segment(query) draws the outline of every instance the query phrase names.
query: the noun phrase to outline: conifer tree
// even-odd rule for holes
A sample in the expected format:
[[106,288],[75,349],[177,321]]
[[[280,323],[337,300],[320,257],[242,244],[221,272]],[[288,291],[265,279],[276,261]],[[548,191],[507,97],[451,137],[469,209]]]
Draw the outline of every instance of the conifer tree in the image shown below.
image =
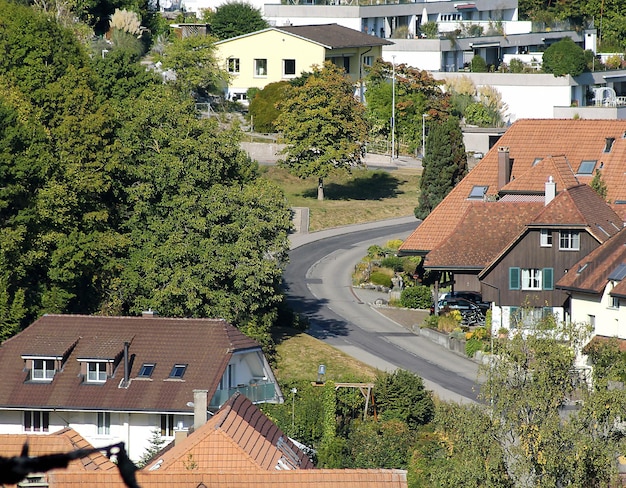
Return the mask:
[[426,141],[426,153],[423,159],[423,171],[420,184],[420,194],[418,200],[419,205],[415,210],[416,217],[423,220],[463,178],[467,173],[467,158],[461,130],[458,119],[451,117],[441,121],[432,121]]

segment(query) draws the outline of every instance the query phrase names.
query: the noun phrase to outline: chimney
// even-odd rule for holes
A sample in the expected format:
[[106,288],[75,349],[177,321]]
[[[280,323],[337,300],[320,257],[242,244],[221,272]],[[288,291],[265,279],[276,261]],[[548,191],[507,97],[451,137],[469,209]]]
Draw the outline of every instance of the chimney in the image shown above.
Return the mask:
[[129,368],[129,342],[125,340],[124,345],[123,354],[124,368],[124,372],[123,387],[126,388],[129,386],[129,373],[130,375]]
[[548,180],[545,184],[545,204],[546,206],[555,198],[556,194],[556,182],[554,182],[553,177],[549,176]]
[[511,174],[511,164],[509,150],[509,146],[498,146],[498,191],[510,182]]
[[193,389],[194,401],[194,430],[196,430],[206,423],[207,419],[208,397],[208,390],[201,390]]

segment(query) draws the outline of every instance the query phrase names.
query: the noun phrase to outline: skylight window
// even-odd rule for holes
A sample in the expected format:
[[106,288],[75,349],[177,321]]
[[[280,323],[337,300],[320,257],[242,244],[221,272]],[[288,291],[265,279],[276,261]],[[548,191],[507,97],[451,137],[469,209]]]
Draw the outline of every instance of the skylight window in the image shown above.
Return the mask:
[[138,374],[138,377],[145,378],[150,378],[153,372],[155,367],[155,363],[144,363],[141,367]]
[[468,197],[470,199],[480,199],[482,200],[487,191],[488,187],[488,186],[475,185],[472,189]]
[[626,278],[626,264],[619,264],[611,273],[608,278],[609,280],[616,281],[620,281]]
[[582,175],[592,175],[596,165],[597,161],[598,160],[583,160],[580,165],[578,169],[577,174]]
[[185,373],[187,365],[185,364],[175,364],[172,369],[169,376],[170,378],[181,379]]
[[543,160],[543,158],[538,158],[540,157],[536,158],[535,158],[532,164],[532,166],[534,166],[539,163],[539,162]]

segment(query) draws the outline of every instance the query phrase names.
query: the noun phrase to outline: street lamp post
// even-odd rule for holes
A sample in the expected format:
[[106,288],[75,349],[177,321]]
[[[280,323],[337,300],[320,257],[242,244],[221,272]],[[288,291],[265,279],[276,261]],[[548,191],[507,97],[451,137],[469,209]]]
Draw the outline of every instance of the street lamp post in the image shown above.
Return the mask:
[[392,107],[391,130],[391,159],[395,159],[395,56],[392,56]]

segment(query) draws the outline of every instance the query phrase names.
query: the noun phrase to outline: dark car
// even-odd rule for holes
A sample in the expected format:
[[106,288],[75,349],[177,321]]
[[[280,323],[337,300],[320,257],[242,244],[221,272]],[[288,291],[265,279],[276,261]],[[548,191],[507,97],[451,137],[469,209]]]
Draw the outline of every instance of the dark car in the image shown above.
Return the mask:
[[[458,310],[462,317],[462,323],[466,325],[484,325],[485,318],[485,314],[481,308],[476,304],[463,298],[443,298],[438,303],[438,313],[446,313],[453,310]],[[431,314],[434,314],[434,307],[431,307]]]
[[445,299],[460,298],[471,301],[478,306],[481,310],[483,314],[492,307],[489,302],[483,302],[481,294],[477,292],[471,291],[455,291],[453,292],[449,292],[443,295],[441,299]]

